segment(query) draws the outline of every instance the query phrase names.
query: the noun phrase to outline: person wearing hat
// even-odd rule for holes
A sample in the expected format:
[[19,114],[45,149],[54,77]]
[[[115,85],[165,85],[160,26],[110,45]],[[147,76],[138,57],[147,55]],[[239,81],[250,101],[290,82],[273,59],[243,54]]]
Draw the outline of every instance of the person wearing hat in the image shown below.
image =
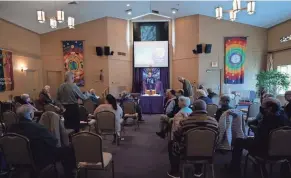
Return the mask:
[[290,91],[286,91],[285,96],[286,101],[288,101],[288,103],[284,108],[284,110],[289,119],[291,120],[291,89]]
[[[174,132],[173,136],[173,140],[170,141],[168,145],[169,158],[171,167],[171,171],[168,171],[168,175],[171,177],[179,177],[180,157],[184,154],[183,150],[185,150],[185,138],[184,138],[187,132],[188,131],[192,129],[196,128],[200,126],[207,127],[218,131],[218,125],[217,121],[213,118],[207,115],[206,107],[207,107],[206,103],[202,100],[199,100],[199,99],[193,102],[194,109],[193,113],[186,119],[180,121],[179,128],[178,130]],[[197,177],[201,177],[202,175],[202,165],[200,164],[195,164],[194,176]]]
[[225,95],[223,97],[222,95],[220,99],[220,103],[221,107],[217,110],[215,117],[218,122],[222,114],[226,111],[230,109],[234,109],[230,106],[230,97]]
[[206,104],[213,104],[212,100],[207,96],[206,92],[202,89],[198,89],[196,93],[197,95],[197,99],[201,99],[201,100],[205,101]]
[[271,131],[280,127],[286,126],[290,125],[290,123],[284,112],[281,112],[281,108],[280,101],[274,98],[264,98],[262,104],[260,108],[260,111],[262,115],[262,119],[258,124],[254,139],[250,137],[245,139],[237,139],[234,141],[233,148],[231,166],[231,170],[236,174],[240,175],[240,166],[242,153],[243,149],[247,150],[247,151],[252,153],[253,156],[258,156],[263,157],[268,155],[268,145],[269,135]]

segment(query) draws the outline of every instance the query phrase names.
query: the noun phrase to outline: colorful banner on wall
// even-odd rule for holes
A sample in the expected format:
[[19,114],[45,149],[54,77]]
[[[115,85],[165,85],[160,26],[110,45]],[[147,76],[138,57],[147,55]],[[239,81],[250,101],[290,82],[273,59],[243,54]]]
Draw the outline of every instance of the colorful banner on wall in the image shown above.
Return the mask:
[[14,88],[14,82],[13,71],[12,56],[12,52],[1,49],[0,50],[0,92],[7,91],[12,91]]
[[244,67],[246,56],[246,52],[247,38],[245,37],[225,37],[225,54],[224,83],[227,84],[243,84],[244,82]]
[[70,71],[74,73],[74,76],[75,82],[77,85],[78,86],[83,86],[85,85],[84,74],[84,54],[83,41],[63,41],[63,50],[64,66],[66,71]]

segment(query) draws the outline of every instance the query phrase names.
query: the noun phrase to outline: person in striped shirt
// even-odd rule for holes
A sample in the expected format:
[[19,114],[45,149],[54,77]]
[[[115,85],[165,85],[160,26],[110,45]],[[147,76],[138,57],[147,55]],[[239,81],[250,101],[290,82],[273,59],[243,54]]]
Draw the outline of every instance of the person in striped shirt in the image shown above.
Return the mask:
[[[191,129],[197,128],[202,126],[211,128],[217,131],[218,131],[218,125],[217,120],[207,115],[206,107],[207,107],[206,103],[202,100],[197,100],[193,103],[194,109],[194,110],[192,114],[186,119],[181,121],[178,130],[174,132],[173,136],[173,140],[169,142],[168,146],[169,158],[171,166],[171,170],[168,173],[169,176],[175,178],[179,177],[180,156],[184,156],[183,155],[185,151],[185,136],[187,132]],[[195,165],[195,171],[194,176],[199,177],[203,176],[202,175],[202,165],[197,164],[199,165]]]

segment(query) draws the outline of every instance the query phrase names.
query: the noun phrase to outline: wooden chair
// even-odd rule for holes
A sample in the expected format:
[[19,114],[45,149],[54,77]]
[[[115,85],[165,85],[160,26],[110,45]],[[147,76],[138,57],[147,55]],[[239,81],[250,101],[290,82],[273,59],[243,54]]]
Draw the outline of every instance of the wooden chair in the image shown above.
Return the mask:
[[278,164],[286,162],[289,164],[290,173],[291,171],[291,162],[290,164],[291,158],[291,127],[282,127],[272,131],[269,135],[269,140],[268,155],[265,157],[261,157],[253,155],[250,153],[248,153],[245,160],[244,175],[245,178],[247,177],[247,172],[248,162],[249,160],[253,162],[255,164],[259,165],[261,176],[263,178],[264,178],[268,177],[268,173],[266,169],[266,164],[270,164],[270,174],[272,174],[272,168],[273,164]]
[[102,142],[102,137],[96,134],[89,132],[80,132],[78,133],[73,135],[72,138],[72,145],[74,149],[76,161],[77,161],[78,174],[79,174],[79,170],[84,169],[85,171],[85,177],[87,178],[87,174],[88,170],[107,170],[107,169],[111,164],[112,172],[112,178],[114,178],[114,163],[112,154],[107,152],[103,152],[102,149],[103,149]]
[[124,120],[128,120],[126,119],[131,118],[133,119],[133,122],[135,126],[134,130],[137,130],[139,127],[138,117],[138,113],[136,111],[136,103],[132,101],[127,101],[123,102],[124,118]]
[[207,177],[206,174],[206,167],[209,163],[210,164],[212,168],[212,177],[215,178],[215,175],[213,162],[213,158],[215,150],[215,146],[217,142],[218,137],[218,133],[216,130],[206,127],[198,127],[188,131],[185,138],[186,144],[185,155],[182,160],[183,164],[183,169],[182,171],[183,177],[186,177],[184,169],[185,164],[203,164],[204,168],[204,176]]
[[[9,170],[9,178],[11,173],[11,172],[20,168],[23,169],[29,169],[33,175],[29,176],[32,177],[41,177],[42,173],[46,168],[42,170],[39,170],[35,164],[32,155],[32,153],[29,140],[25,137],[17,134],[11,133],[7,133],[9,134],[6,134],[0,138],[0,147],[4,157],[5,161],[8,166]],[[54,164],[49,165],[54,168],[57,177],[59,177],[55,162]],[[10,168],[14,168],[13,170]]]

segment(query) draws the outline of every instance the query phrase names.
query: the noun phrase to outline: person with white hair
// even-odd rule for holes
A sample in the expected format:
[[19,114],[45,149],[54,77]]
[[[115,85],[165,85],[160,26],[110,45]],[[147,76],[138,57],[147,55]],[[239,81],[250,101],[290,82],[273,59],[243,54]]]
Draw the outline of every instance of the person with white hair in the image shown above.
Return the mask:
[[57,93],[57,101],[58,101],[64,106],[65,110],[64,115],[65,123],[65,127],[70,129],[74,129],[76,131],[74,132],[79,132],[80,126],[80,121],[79,110],[78,99],[84,100],[88,99],[88,97],[82,93],[79,87],[75,84],[74,83],[74,75],[72,72],[68,71],[65,75],[65,82],[59,86]]
[[47,104],[54,104],[54,102],[50,94],[50,86],[47,85],[45,86],[44,87],[39,94],[39,100],[40,104],[44,105]]
[[63,164],[65,175],[66,178],[74,178],[74,171],[76,167],[76,163],[74,153],[71,147],[57,147],[58,140],[50,133],[48,129],[41,125],[32,121],[34,115],[34,111],[29,105],[23,105],[18,108],[16,112],[19,118],[19,122],[15,124],[11,125],[11,127],[7,131],[11,133],[16,133],[24,136],[28,138],[30,143],[30,147],[32,151],[34,161],[38,168],[42,169],[58,161],[62,162]]
[[188,97],[180,96],[178,99],[178,103],[180,110],[177,114],[176,113],[173,119],[172,130],[172,134],[171,132],[172,136],[174,132],[178,130],[179,126],[181,120],[187,119],[190,114],[192,113],[192,109],[190,107],[190,98]]
[[178,81],[182,83],[183,84],[184,96],[188,97],[192,97],[194,93],[193,92],[193,88],[190,81],[186,79],[183,77],[178,77]]
[[19,97],[21,98],[20,103],[20,104],[24,105],[28,105],[30,107],[35,111],[38,111],[35,107],[33,103],[31,101],[29,94],[23,94]]
[[291,89],[290,91],[286,91],[285,96],[286,101],[288,102],[286,106],[285,105],[284,110],[289,119],[291,120]]
[[201,100],[205,101],[206,104],[213,104],[212,100],[208,97],[206,92],[204,90],[200,89],[199,89],[196,91],[197,99],[201,99]]
[[95,91],[93,88],[89,90],[89,95],[88,95],[92,102],[97,106],[99,103],[99,96],[97,96]]

